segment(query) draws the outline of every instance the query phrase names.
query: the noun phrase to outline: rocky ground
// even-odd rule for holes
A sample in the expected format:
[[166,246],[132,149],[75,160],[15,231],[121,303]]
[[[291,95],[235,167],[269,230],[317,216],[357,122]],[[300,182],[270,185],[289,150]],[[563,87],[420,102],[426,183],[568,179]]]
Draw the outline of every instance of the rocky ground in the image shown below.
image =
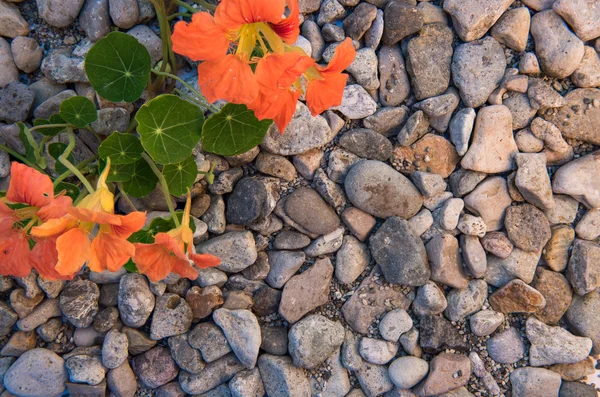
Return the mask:
[[[274,126],[260,147],[239,156],[224,158],[197,150],[198,169],[205,169],[208,161],[218,164],[215,184],[195,184],[192,214],[196,219],[197,250],[218,255],[223,263],[216,269],[203,270],[195,282],[175,277],[153,284],[140,274],[82,274],[71,282],[49,282],[36,277],[0,279],[0,373],[2,397],[57,396],[66,390],[73,396],[253,396],[390,397],[431,396],[596,397],[595,358],[600,352],[600,151],[600,49],[600,2],[589,0],[454,0],[417,2],[413,0],[300,0],[303,22],[298,44],[321,63],[330,60],[337,43],[350,36],[359,47],[342,105],[315,118],[301,102],[284,136]],[[15,123],[52,115],[65,98],[82,94],[99,104],[99,121],[91,125],[100,136],[127,129],[135,105],[108,103],[94,93],[83,71],[83,59],[92,43],[118,27],[146,44],[156,62],[162,54],[152,7],[147,0],[0,0],[0,99],[0,142],[22,152]],[[159,192],[135,203],[151,217],[162,216],[167,207]],[[81,129],[75,155],[78,161],[91,155],[99,144],[95,136]],[[9,180],[9,156],[0,150],[0,191]]]

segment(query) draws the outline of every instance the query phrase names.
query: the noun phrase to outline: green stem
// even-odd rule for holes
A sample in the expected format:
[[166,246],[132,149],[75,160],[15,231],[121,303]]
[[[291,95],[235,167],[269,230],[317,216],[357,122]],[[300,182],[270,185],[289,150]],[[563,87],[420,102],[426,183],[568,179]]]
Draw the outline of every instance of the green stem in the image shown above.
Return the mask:
[[90,183],[84,176],[77,167],[74,166],[68,159],[69,155],[75,146],[75,137],[72,131],[69,131],[68,134],[69,139],[69,143],[65,151],[58,159],[61,163],[77,177],[83,184],[86,188],[90,194],[94,192],[94,190]]
[[52,128],[62,128],[70,126],[67,124],[46,124],[44,125],[39,125],[31,128],[30,131],[33,131],[41,129]]
[[181,0],[173,0],[174,4],[176,4],[188,10],[189,12],[194,13],[198,11],[197,9],[188,4]]
[[175,87],[174,92],[178,94],[183,98],[196,105],[200,107],[204,106],[204,104],[202,103],[196,98],[182,91]]
[[41,172],[45,172],[42,169],[35,164],[31,163],[28,159],[12,149],[2,144],[0,144],[0,150],[4,151],[15,158],[19,160],[23,163]]
[[123,188],[122,183],[118,182],[117,185],[119,189],[121,196],[127,203],[131,208],[134,211],[138,211],[136,207],[132,201],[131,201],[130,197],[126,194],[124,189]]
[[135,128],[137,127],[138,123],[135,117],[131,119],[129,124],[126,130],[125,131],[126,134],[132,133]]
[[[82,161],[76,165],[76,168],[80,170],[86,166],[90,163],[94,161],[98,158],[98,155],[95,155]],[[68,170],[62,174],[58,176],[54,182],[55,187],[61,182],[73,173],[69,170]]]
[[174,14],[173,14],[168,17],[168,21],[171,21],[175,19],[175,18],[182,17],[190,17],[193,15],[187,12],[179,12]]
[[164,196],[166,200],[169,211],[177,228],[180,224],[177,217],[171,200],[171,196],[169,190],[167,182],[162,173],[158,168],[155,163],[145,151],[142,156],[147,163],[158,178]]
[[211,4],[204,0],[191,0],[193,1],[197,4],[201,5],[203,7],[212,11],[215,11],[217,7],[216,5]]
[[179,77],[170,73],[162,72],[152,69],[152,73],[162,76],[168,77],[174,79],[178,81],[199,98],[203,102],[205,102],[206,107],[210,109],[210,110],[214,112],[218,112],[221,110],[213,104],[208,103],[202,94],[189,84]]

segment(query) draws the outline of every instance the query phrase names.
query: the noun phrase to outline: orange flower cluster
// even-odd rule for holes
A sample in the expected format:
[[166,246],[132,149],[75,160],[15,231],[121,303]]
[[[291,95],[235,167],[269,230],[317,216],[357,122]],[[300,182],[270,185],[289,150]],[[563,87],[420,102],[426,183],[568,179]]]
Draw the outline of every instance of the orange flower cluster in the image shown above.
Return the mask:
[[[220,260],[210,255],[195,255],[190,231],[181,227],[169,232],[176,244],[169,240],[168,249],[163,249],[163,236],[157,235],[156,243],[148,245],[133,244],[126,239],[145,225],[146,213],[136,211],[126,215],[114,214],[114,196],[106,184],[110,166],[110,159],[98,180],[96,191],[83,198],[75,207],[69,197],[62,195],[55,196],[53,183],[48,176],[22,164],[13,162],[11,168],[11,182],[6,195],[0,202],[0,274],[26,277],[34,267],[42,278],[53,280],[70,280],[86,265],[94,272],[117,271],[132,258],[140,260],[140,272],[145,273],[154,281],[164,278],[172,271],[191,279],[197,278],[197,272],[189,263],[186,256],[180,254],[185,243],[191,258],[199,267],[217,266]],[[156,278],[156,274],[147,263],[147,258],[158,252],[167,257],[162,264],[160,278]],[[177,238],[178,233],[185,234],[184,238]],[[187,213],[189,225],[189,203]]]
[[[299,35],[299,15],[298,0],[222,0],[216,9],[214,17],[207,12],[194,13],[191,23],[177,22],[172,36],[173,50],[196,61],[203,61],[198,68],[200,90],[210,103],[220,99],[237,104],[244,104],[254,111],[259,120],[272,119],[282,133],[293,116],[297,100],[304,94],[307,104],[313,115],[319,114],[331,107],[341,104],[343,92],[348,76],[342,72],[354,60],[356,53],[351,41],[347,39],[338,46],[333,57],[327,66],[320,66],[300,48],[293,46]],[[284,18],[286,3],[290,14]]]

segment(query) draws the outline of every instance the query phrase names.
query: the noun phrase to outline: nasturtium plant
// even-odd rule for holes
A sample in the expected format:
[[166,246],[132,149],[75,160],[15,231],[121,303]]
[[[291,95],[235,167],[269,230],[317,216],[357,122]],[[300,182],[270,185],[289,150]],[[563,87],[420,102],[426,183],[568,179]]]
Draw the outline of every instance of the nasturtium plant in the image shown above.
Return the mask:
[[272,122],[268,120],[259,121],[255,116],[253,112],[244,105],[227,104],[219,112],[212,115],[207,119],[203,128],[202,139],[203,148],[207,151],[226,156],[231,156],[243,153],[251,149],[261,143],[268,129]]
[[80,187],[79,189],[76,185],[66,182],[61,182],[55,185],[54,193],[56,194],[60,194],[63,192],[74,201],[74,200],[78,199],[77,198],[80,193]]
[[39,118],[34,120],[34,127],[46,125],[60,125],[57,127],[47,128],[43,128],[38,130],[42,135],[51,137],[57,135],[62,132],[67,128],[65,120],[58,114],[53,114],[47,119],[43,119]]
[[80,96],[75,96],[63,101],[60,107],[59,116],[67,123],[79,128],[82,128],[96,121],[98,116],[96,106],[88,98]]
[[197,165],[193,156],[190,156],[180,163],[168,164],[163,167],[162,173],[166,180],[169,190],[172,194],[177,196],[184,195],[187,191],[194,183],[198,175],[198,170]]
[[123,188],[128,195],[139,198],[143,197],[151,193],[155,189],[158,182],[158,178],[153,171],[148,163],[143,159],[141,159],[130,165],[129,174],[129,180],[123,182]]
[[148,82],[152,63],[148,50],[135,38],[127,34],[119,32],[112,32],[97,42],[90,50],[85,59],[85,70],[91,85],[101,97],[114,102],[133,102],[140,98]]
[[155,162],[162,164],[173,164],[182,162],[188,157],[201,138],[202,128],[204,121],[203,111],[197,106],[174,95],[161,95],[145,104],[140,108],[135,117],[138,124],[137,130],[140,136],[142,145]]
[[[67,145],[61,142],[55,142],[48,145],[48,152],[52,158],[56,161],[54,168],[57,174],[61,174],[69,170],[59,161],[59,157],[64,153],[67,148]],[[75,163],[74,155],[71,153],[66,157],[71,163]]]
[[144,150],[138,137],[129,133],[124,133],[114,132],[103,141],[98,150],[99,156],[102,158],[111,158],[112,164],[117,165],[131,164],[141,159]]

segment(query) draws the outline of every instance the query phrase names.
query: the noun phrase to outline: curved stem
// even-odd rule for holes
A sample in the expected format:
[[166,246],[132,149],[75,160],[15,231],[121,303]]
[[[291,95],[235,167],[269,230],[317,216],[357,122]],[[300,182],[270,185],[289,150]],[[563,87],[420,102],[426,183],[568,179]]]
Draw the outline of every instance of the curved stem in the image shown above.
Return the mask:
[[75,138],[73,132],[69,131],[68,133],[69,141],[67,148],[64,153],[59,156],[58,160],[81,181],[86,188],[90,194],[94,192],[94,190],[90,183],[84,176],[77,167],[74,166],[68,159],[69,155],[75,146]]
[[198,4],[207,9],[212,10],[210,11],[215,11],[217,7],[216,5],[211,4],[204,0],[191,0]]
[[49,128],[65,128],[69,126],[68,124],[44,124],[46,125],[41,125],[35,126],[28,130],[32,131]]
[[130,122],[127,128],[124,133],[128,134],[129,133],[133,132],[133,130],[137,127],[138,123],[135,117],[133,117],[130,121]]
[[31,163],[28,159],[12,149],[2,144],[0,144],[0,150],[4,151],[15,158],[19,160],[23,163],[37,170],[37,171],[44,172],[41,168],[36,165],[38,164]]
[[152,69],[152,73],[162,76],[168,77],[176,80],[186,87],[189,90],[197,96],[203,103],[204,101],[207,108],[214,112],[218,112],[221,110],[214,105],[209,103],[200,92],[193,87],[178,76],[172,74],[170,73],[162,72]]
[[169,211],[175,223],[176,227],[180,226],[180,222],[176,215],[172,202],[167,182],[162,173],[158,168],[155,163],[145,151],[142,155],[142,157],[148,164],[157,177],[161,186],[161,189],[166,200]]
[[179,12],[174,14],[173,14],[168,17],[168,21],[171,21],[175,19],[175,18],[182,17],[190,17],[193,15],[187,12]]
[[174,0],[173,2],[178,5],[184,8],[190,12],[193,13],[197,12],[198,10],[190,5],[181,0]]
[[116,183],[119,189],[121,196],[127,203],[132,209],[134,211],[138,211],[135,205],[131,200],[129,196],[126,194],[124,190],[121,182],[117,182],[119,183]]
[[[95,155],[82,161],[76,165],[76,168],[80,170],[86,166],[90,163],[94,161],[98,158],[98,155]],[[72,174],[73,173],[69,170],[62,174],[57,177],[54,182],[55,187],[61,182]]]

